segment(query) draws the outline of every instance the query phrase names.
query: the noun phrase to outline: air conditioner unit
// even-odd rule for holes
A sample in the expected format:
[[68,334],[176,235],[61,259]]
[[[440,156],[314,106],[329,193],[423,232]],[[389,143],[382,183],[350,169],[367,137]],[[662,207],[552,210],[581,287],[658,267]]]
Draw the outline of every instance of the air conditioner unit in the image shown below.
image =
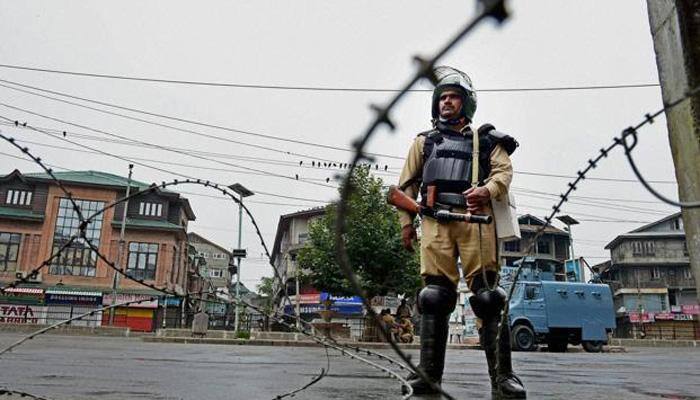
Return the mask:
[[42,273],[41,273],[38,272],[33,275],[30,275],[28,281],[29,282],[37,283],[41,283],[42,281]]
[[28,282],[38,283],[42,282],[42,274],[38,272],[31,274],[29,272],[25,271],[17,271],[15,274],[16,279],[20,279],[25,280]]

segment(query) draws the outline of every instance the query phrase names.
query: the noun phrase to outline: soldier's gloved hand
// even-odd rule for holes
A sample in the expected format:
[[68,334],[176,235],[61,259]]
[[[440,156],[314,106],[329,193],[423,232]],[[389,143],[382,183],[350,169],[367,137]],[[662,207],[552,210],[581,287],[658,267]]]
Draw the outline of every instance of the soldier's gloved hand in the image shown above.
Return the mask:
[[413,243],[417,238],[416,231],[412,224],[408,224],[404,226],[403,225],[401,234],[403,247],[410,252],[414,251],[413,247]]
[[462,193],[466,197],[468,208],[468,212],[475,214],[483,213],[484,209],[491,197],[489,190],[486,187],[482,186],[474,188],[475,187],[470,188]]

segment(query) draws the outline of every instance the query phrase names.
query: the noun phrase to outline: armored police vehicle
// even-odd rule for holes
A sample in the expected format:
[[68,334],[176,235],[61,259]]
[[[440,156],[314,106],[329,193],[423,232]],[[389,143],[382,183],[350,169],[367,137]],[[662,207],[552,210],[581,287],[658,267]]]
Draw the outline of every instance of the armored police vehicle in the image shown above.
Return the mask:
[[510,302],[510,320],[513,348],[517,350],[529,351],[535,350],[540,343],[547,343],[549,351],[560,352],[566,351],[567,344],[582,345],[587,352],[600,352],[608,340],[608,335],[615,327],[615,317],[611,291],[608,285],[602,284],[540,280],[530,274],[526,274],[526,280],[517,282],[516,287]]

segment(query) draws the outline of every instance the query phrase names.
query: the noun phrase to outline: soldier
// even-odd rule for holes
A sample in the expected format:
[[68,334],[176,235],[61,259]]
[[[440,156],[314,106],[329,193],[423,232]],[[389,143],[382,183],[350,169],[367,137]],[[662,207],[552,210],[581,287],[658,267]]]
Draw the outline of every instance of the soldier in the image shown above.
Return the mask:
[[[426,216],[421,221],[421,275],[425,284],[416,301],[421,314],[420,331],[421,345],[419,366],[436,385],[441,383],[443,373],[450,314],[455,308],[457,297],[456,288],[460,277],[457,265],[457,256],[461,260],[464,276],[473,295],[469,300],[475,314],[481,321],[479,332],[481,343],[486,355],[493,396],[497,398],[526,398],[526,392],[520,379],[513,373],[511,363],[510,331],[507,325],[501,327],[500,343],[496,343],[500,313],[505,305],[506,292],[498,286],[497,238],[494,224],[483,225],[459,221],[441,222]],[[435,72],[439,79],[432,96],[432,113],[434,129],[419,134],[412,144],[400,177],[399,188],[414,199],[421,192],[421,206],[477,214],[492,214],[490,200],[506,197],[512,178],[512,166],[509,156],[518,145],[514,139],[497,131],[490,125],[484,125],[477,131],[479,146],[474,150],[473,142],[475,131],[471,124],[476,108],[476,95],[469,77],[460,71],[447,67],[438,67]],[[413,223],[415,216],[399,209],[404,247],[412,251],[412,242],[417,238]],[[435,393],[430,384],[413,374],[409,378],[415,394]],[[473,156],[478,158],[478,176],[472,176]],[[496,346],[500,349],[496,360]],[[472,181],[479,183],[472,188]]]

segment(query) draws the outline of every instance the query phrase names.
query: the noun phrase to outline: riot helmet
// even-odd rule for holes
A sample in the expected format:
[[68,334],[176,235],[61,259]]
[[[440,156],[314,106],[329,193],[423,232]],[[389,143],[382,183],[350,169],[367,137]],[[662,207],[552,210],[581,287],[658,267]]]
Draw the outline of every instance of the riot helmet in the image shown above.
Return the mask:
[[477,104],[476,92],[473,87],[471,80],[467,74],[454,68],[446,66],[439,66],[434,69],[434,73],[437,79],[437,83],[432,95],[432,116],[433,120],[439,120],[439,103],[440,97],[445,90],[450,89],[455,90],[461,94],[462,98],[462,108],[459,114],[471,122],[475,113]]

